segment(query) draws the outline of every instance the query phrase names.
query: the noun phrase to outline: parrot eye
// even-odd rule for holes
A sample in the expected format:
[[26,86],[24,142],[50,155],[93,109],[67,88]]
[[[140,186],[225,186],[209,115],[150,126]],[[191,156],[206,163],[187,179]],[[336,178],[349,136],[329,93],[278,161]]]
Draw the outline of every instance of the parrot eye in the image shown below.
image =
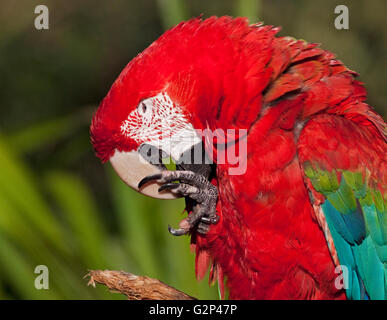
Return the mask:
[[152,106],[151,101],[149,101],[148,99],[143,101],[138,105],[137,110],[138,114],[144,117],[149,116],[152,112]]
[[142,113],[144,113],[145,114],[147,109],[147,105],[146,107],[145,103],[141,103],[141,107]]

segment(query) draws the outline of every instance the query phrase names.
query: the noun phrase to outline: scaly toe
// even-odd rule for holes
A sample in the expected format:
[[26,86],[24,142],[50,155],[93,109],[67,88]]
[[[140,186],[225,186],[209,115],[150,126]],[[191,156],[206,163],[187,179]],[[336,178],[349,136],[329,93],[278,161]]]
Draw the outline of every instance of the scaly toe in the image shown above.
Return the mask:
[[158,192],[160,192],[164,190],[172,190],[177,188],[181,185],[178,183],[166,183],[162,185],[158,190]]

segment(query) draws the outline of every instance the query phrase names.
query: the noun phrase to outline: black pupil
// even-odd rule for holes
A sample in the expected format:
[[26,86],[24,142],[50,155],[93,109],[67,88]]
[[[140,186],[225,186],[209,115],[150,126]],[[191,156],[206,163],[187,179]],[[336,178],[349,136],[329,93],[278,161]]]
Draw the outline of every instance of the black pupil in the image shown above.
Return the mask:
[[142,104],[142,112],[145,113],[147,109],[146,105],[143,103]]

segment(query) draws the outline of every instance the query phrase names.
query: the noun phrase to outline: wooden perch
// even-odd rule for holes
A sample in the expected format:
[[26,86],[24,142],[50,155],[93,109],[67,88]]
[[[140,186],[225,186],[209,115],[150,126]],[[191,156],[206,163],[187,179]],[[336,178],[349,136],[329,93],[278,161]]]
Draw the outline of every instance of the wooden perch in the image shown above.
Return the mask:
[[90,277],[88,284],[95,287],[95,283],[103,284],[113,291],[118,292],[127,296],[129,300],[194,300],[196,299],[174,288],[169,286],[158,280],[143,276],[139,276],[129,273],[121,271],[101,270],[92,270],[84,277]]

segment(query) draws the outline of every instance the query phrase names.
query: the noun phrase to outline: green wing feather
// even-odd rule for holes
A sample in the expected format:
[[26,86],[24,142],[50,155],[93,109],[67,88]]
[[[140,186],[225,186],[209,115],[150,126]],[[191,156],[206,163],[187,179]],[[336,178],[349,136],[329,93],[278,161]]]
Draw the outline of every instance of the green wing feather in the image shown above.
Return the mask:
[[314,189],[325,197],[325,201],[320,205],[324,214],[341,265],[346,267],[348,271],[347,277],[344,277],[347,298],[352,299],[387,299],[387,200],[378,189],[371,187],[368,178],[360,173],[342,170],[328,172],[319,168],[314,167],[310,164],[305,164],[304,169],[305,175],[310,181]]

